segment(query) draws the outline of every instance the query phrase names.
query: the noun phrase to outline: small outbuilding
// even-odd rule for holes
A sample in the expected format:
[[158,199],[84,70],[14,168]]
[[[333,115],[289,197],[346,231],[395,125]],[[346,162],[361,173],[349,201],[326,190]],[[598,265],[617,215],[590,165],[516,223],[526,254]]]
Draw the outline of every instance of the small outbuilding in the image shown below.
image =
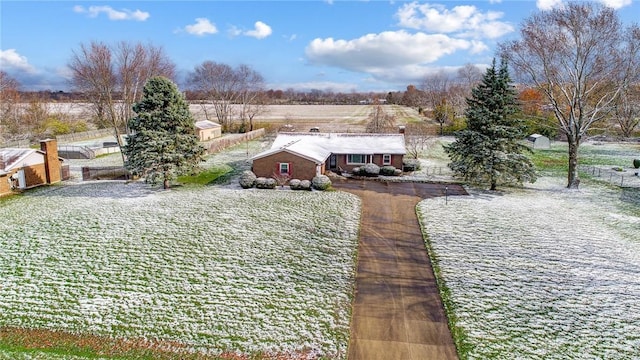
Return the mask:
[[543,135],[539,134],[531,134],[533,135],[529,135],[526,139],[529,143],[532,148],[537,149],[549,149],[550,147],[550,142],[549,138]]
[[220,124],[207,120],[202,120],[195,123],[196,133],[200,141],[206,141],[214,139],[222,136],[222,128]]

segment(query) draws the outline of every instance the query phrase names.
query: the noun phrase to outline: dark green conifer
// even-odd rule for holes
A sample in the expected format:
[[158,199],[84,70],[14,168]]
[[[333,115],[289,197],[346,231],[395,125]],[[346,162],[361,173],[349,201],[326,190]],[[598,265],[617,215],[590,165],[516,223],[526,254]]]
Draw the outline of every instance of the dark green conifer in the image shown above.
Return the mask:
[[171,80],[163,77],[153,77],[145,85],[142,100],[133,106],[136,116],[130,120],[129,126],[133,134],[128,136],[127,143],[123,148],[126,160],[125,165],[131,174],[143,177],[149,183],[155,184],[162,180],[165,189],[169,187],[170,181],[174,180],[177,176],[194,172],[202,160],[205,150],[198,142],[198,138],[195,134],[195,123],[187,104],[177,87]]
[[535,170],[531,161],[522,152],[530,150],[522,141],[525,137],[523,124],[516,116],[519,110],[515,89],[512,85],[505,60],[501,62],[500,68],[496,69],[495,58],[492,66],[487,70],[481,83],[472,90],[472,97],[467,100],[467,108],[465,112],[467,123],[467,128],[457,134],[455,142],[444,147],[451,160],[449,166],[453,171],[455,176],[473,184],[489,185],[491,190],[495,190],[498,185],[520,185],[524,182],[534,182],[536,178]]

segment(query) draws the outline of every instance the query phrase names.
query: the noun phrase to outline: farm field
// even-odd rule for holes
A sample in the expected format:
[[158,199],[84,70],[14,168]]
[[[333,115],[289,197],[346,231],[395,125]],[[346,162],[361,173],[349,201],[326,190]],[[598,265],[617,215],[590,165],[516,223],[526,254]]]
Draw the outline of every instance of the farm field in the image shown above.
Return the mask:
[[[266,105],[263,112],[253,119],[258,124],[268,124],[275,127],[290,124],[298,131],[307,131],[312,127],[319,127],[322,132],[360,132],[364,131],[367,118],[373,109],[375,105],[357,105]],[[85,103],[50,103],[51,112],[59,112],[69,114],[80,119],[87,119],[91,116],[90,105]],[[414,108],[397,105],[382,105],[386,113],[394,115],[398,124],[416,121],[422,118]],[[211,120],[216,121],[214,108],[210,105],[206,105],[206,112],[200,104],[191,103],[190,110],[196,119],[204,119],[208,112]]]
[[[582,175],[581,190],[567,190],[563,171],[543,171],[543,176],[534,184],[528,184],[522,189],[508,189],[497,194],[470,189],[470,196],[444,199],[427,199],[418,205],[421,222],[440,278],[445,287],[443,295],[461,359],[590,359],[594,358],[621,359],[637,358],[640,350],[640,253],[640,186],[622,188],[608,184],[607,179]],[[581,147],[583,163],[609,169],[613,166],[629,166],[631,159],[640,153],[637,145],[589,143]],[[544,157],[551,159],[556,156],[561,164],[567,146],[558,142]]]
[[[3,220],[0,224],[0,358],[24,355],[23,340],[12,343],[1,330],[18,328],[60,330],[78,336],[129,339],[144,354],[164,353],[217,355],[222,353],[243,356],[301,356],[343,359],[346,355],[354,277],[360,202],[355,196],[338,192],[304,192],[243,190],[232,184],[217,186],[184,186],[165,191],[137,182],[72,182],[68,185],[38,189],[0,202]],[[74,346],[56,350],[55,343],[52,348],[28,350],[27,354],[49,358],[61,354],[83,358],[88,349]],[[207,161],[218,166],[234,160],[244,164],[245,146],[239,146]],[[260,145],[253,142],[251,149],[258,152]],[[117,156],[105,157],[117,162]]]

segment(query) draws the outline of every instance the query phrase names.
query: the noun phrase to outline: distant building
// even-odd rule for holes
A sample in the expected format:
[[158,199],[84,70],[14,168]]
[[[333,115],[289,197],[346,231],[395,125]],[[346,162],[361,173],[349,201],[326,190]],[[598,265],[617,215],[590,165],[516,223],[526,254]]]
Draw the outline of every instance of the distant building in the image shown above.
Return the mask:
[[217,138],[222,136],[222,128],[220,124],[207,120],[203,120],[195,122],[196,134],[200,141],[207,141],[212,139]]
[[531,134],[533,135],[529,135],[526,139],[530,144],[531,147],[535,149],[549,149],[550,147],[550,142],[549,138],[540,134]]

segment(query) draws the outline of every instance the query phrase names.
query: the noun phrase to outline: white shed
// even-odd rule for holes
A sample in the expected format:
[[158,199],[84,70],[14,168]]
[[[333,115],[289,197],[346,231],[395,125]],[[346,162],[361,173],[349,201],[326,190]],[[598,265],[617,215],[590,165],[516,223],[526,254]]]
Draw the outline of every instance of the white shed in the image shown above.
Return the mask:
[[537,149],[549,149],[550,147],[550,142],[549,138],[543,135],[539,134],[532,134],[527,137],[526,140],[531,144],[532,148]]

